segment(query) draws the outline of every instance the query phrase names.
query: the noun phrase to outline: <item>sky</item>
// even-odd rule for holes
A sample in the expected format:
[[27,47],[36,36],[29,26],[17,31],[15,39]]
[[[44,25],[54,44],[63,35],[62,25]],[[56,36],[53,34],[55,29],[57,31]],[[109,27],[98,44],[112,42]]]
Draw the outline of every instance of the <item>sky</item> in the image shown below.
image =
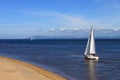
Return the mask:
[[101,35],[108,36],[113,36],[120,37],[119,35],[120,33],[120,0],[0,0],[0,39],[22,38],[27,38],[29,37],[38,35],[43,36],[55,36],[59,37],[64,36],[64,37],[68,36],[71,37],[75,37],[79,38],[81,37],[88,36],[91,25],[93,25],[95,32],[96,36],[103,36]]

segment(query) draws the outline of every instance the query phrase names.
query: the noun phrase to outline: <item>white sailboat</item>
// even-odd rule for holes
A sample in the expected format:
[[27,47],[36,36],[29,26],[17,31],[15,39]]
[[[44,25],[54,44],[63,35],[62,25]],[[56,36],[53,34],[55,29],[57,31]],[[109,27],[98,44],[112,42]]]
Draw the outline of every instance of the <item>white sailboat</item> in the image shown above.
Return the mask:
[[30,39],[32,42],[34,38],[32,37]]
[[94,36],[93,27],[91,27],[90,37],[88,39],[87,45],[84,53],[85,57],[85,59],[96,60],[100,59],[99,58],[96,54],[95,47],[95,41]]

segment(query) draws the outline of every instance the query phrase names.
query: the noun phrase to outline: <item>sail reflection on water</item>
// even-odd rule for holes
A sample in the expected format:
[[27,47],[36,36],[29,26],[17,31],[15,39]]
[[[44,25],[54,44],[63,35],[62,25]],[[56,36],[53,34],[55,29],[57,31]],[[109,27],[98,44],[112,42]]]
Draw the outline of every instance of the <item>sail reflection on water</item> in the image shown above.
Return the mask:
[[91,60],[85,60],[85,61],[87,65],[88,76],[89,80],[97,80],[96,77],[96,67],[97,61]]

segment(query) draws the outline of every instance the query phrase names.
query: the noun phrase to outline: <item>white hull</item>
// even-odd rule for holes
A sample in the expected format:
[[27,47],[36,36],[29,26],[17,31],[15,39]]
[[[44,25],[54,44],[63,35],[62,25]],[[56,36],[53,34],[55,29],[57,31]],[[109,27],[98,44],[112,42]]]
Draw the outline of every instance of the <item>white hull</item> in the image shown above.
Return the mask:
[[97,56],[87,55],[86,54],[85,59],[94,60],[99,60],[99,57]]

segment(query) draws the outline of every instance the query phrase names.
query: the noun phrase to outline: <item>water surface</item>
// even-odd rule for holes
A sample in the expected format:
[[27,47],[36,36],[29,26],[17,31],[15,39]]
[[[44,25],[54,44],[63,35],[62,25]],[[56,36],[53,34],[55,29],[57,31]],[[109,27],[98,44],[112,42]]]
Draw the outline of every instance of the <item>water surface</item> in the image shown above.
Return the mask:
[[12,58],[24,61],[35,65],[40,66],[56,73],[69,79],[70,80],[120,80],[120,64],[119,66],[120,60],[120,40],[118,39],[97,39],[96,42],[96,49],[98,56],[99,54],[100,59],[97,63],[97,61],[91,61],[93,60],[88,61],[84,60],[84,56],[83,55],[87,41],[86,39],[78,39],[74,40],[70,39],[66,40],[59,40],[55,39],[57,40],[35,40],[31,42],[30,40],[0,40],[0,55],[3,56]]

